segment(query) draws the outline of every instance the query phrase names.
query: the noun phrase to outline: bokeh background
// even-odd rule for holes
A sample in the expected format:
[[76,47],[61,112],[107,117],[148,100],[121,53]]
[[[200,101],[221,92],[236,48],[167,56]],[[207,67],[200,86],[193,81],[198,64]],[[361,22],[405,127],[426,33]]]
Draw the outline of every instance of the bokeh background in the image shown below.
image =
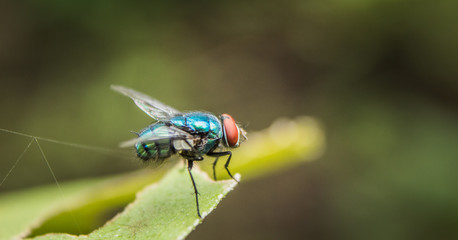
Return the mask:
[[[458,239],[458,29],[458,1],[399,0],[345,1],[290,0],[284,1],[173,1],[140,3],[131,1],[87,1],[0,1],[0,87],[1,128],[60,140],[115,148],[118,142],[132,137],[128,130],[139,130],[152,121],[134,106],[130,100],[109,90],[109,84],[119,84],[143,91],[179,109],[208,110],[217,113],[229,112],[250,131],[263,129],[278,117],[312,116],[319,119],[325,127],[327,138],[326,152],[320,159],[262,179],[244,182],[190,235],[190,239]],[[59,181],[118,173],[140,168],[134,157],[128,160],[50,143],[41,142],[42,146]],[[32,146],[1,186],[2,192],[54,182],[36,146]],[[30,139],[0,132],[0,177],[5,176]]]

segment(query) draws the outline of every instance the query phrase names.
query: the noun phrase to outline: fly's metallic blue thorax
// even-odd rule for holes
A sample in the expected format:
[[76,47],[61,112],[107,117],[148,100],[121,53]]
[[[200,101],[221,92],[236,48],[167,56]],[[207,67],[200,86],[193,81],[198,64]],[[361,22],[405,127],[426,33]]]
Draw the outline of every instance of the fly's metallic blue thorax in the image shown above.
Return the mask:
[[[200,137],[201,141],[193,144],[195,149],[202,155],[206,154],[217,147],[223,135],[223,132],[220,120],[215,116],[213,114],[201,112],[193,112],[173,117],[165,122],[160,122],[150,125],[139,133],[139,137],[145,137],[152,136],[159,137],[164,136],[164,140],[156,140],[149,142],[140,142],[136,144],[137,155],[144,160],[153,159],[164,159],[169,157],[177,151],[173,146],[173,138],[170,138],[167,125],[172,125],[193,135],[196,135]],[[181,154],[190,158],[190,156],[186,154],[196,154],[191,151],[185,151]]]
[[212,139],[220,139],[223,134],[220,120],[212,114],[201,112],[193,112],[182,115],[174,117],[170,119],[170,123],[179,128],[188,132],[195,133],[204,134],[208,134],[208,137]]
[[179,128],[192,134],[197,134],[202,136],[206,140],[200,144],[198,144],[197,149],[201,154],[205,154],[217,147],[223,135],[223,132],[220,121],[217,117],[212,114],[203,112],[193,112],[182,115],[174,117],[170,119],[170,123]]

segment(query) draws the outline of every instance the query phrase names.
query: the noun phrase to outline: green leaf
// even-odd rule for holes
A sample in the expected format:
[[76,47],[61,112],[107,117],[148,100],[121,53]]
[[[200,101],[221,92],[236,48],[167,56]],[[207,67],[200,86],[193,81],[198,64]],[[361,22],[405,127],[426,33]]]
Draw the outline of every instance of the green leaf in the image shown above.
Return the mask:
[[9,239],[15,237],[23,237],[29,234],[32,228],[39,226],[44,220],[64,210],[65,209],[64,204],[66,201],[71,206],[72,197],[80,190],[92,184],[91,181],[80,181],[65,185],[65,196],[64,198],[55,185],[51,186],[39,187],[32,189],[14,193],[4,194],[0,199],[0,227],[0,239]]
[[[177,239],[185,237],[202,220],[197,216],[194,193],[188,173],[184,165],[180,164],[168,172],[165,177],[155,184],[150,185],[138,193],[135,201],[128,206],[125,210],[103,226],[86,236],[81,237],[92,239],[130,239],[134,237],[141,239]],[[54,217],[52,223],[46,222],[54,228],[59,228],[56,224],[72,225],[84,223],[85,219],[81,219],[88,208],[98,211],[112,207],[124,202],[119,195],[114,196],[109,192],[116,188],[122,192],[126,186],[119,185],[120,178],[100,184],[93,191],[77,192],[84,185],[91,184],[91,180],[65,186],[65,189],[74,192],[63,199],[59,193],[50,188],[43,188],[10,195],[0,201],[2,215],[0,224],[11,227],[2,228],[0,239],[6,239],[16,236],[24,236],[28,231],[18,235],[17,230],[41,221],[40,215],[46,216],[51,214],[55,211],[63,210],[65,212]],[[213,210],[219,202],[237,183],[233,180],[220,181],[216,182],[210,179],[207,174],[195,168],[193,174],[200,193],[199,200],[201,212],[203,217]],[[49,234],[36,239],[66,239],[75,237],[65,234]],[[86,205],[72,210],[69,215],[65,210],[80,201],[87,201]],[[112,184],[111,188],[104,191],[103,187],[109,187],[107,183]],[[49,205],[49,209],[41,209],[45,205]],[[37,217],[36,221],[31,221],[32,217]],[[35,202],[33,206],[27,205]],[[111,203],[106,202],[111,199]]]
[[[127,207],[125,211],[118,215],[101,228],[89,234],[87,238],[92,239],[175,239],[181,239],[188,235],[202,220],[197,216],[194,193],[187,170],[181,163],[180,166],[173,168],[160,182],[149,186],[137,194],[137,199]],[[233,180],[229,180],[216,182],[208,178],[208,176],[197,168],[193,170],[193,175],[200,191],[199,200],[203,218],[213,210],[221,200],[237,183]],[[37,238],[38,239],[61,239],[70,238],[70,236],[62,234],[55,234]]]
[[[186,237],[202,220],[197,216],[192,184],[185,166],[181,164],[168,171],[161,169],[152,171],[148,169],[110,178],[82,180],[69,183],[62,183],[59,189],[55,185],[41,187],[14,193],[4,194],[0,199],[0,239],[6,239],[38,236],[37,239],[73,239],[78,237],[98,239],[133,239],[178,239]],[[325,138],[317,120],[307,117],[301,117],[294,120],[280,119],[267,129],[249,134],[249,140],[234,151],[230,166],[231,172],[243,174],[244,180],[267,175],[303,162],[315,159],[323,153]],[[235,185],[235,180],[212,181],[206,173],[195,167],[193,173],[200,194],[199,201],[203,218],[212,211],[221,200]],[[219,179],[228,179],[224,166],[225,159],[221,158],[217,171]],[[212,173],[212,161],[204,161],[198,164],[208,173]],[[112,217],[118,212],[129,202],[133,202],[114,218]],[[89,233],[86,235],[75,236],[81,233]],[[58,232],[66,234],[54,234]]]

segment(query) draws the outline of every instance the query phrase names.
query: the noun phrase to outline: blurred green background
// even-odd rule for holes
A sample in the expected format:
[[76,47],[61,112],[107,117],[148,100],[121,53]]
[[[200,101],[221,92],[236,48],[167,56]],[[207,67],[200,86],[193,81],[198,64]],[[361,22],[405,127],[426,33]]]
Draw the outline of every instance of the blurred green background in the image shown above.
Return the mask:
[[[143,91],[179,109],[206,110],[218,113],[230,113],[250,131],[263,129],[278,117],[308,115],[321,119],[327,134],[327,150],[321,159],[266,178],[244,182],[188,238],[190,239],[458,239],[458,144],[458,2],[414,0],[335,1],[299,0],[277,1],[176,1],[140,3],[120,1],[4,1],[0,2],[0,68],[1,128],[60,140],[115,148],[118,142],[131,138],[130,130],[138,131],[152,121],[128,99],[109,90],[109,84],[119,84]],[[45,142],[41,143],[59,181],[131,171],[140,167],[133,153],[130,159],[114,158],[106,155]],[[54,182],[36,146],[32,146],[0,188],[1,192]],[[0,179],[4,178],[30,139],[0,132]]]

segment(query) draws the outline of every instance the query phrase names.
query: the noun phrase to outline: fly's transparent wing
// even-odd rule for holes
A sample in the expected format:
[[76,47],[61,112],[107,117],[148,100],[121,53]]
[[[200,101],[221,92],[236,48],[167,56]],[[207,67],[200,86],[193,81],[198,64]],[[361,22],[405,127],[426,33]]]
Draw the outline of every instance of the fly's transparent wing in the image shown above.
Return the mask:
[[165,121],[169,119],[174,116],[181,114],[181,112],[155,99],[154,99],[147,95],[129,88],[121,86],[115,85],[111,85],[111,89],[129,97],[134,101],[137,106],[151,117],[159,121]]
[[154,133],[148,134],[143,135],[133,139],[125,141],[118,145],[123,148],[127,147],[131,147],[140,142],[146,142],[144,143],[160,140],[167,139],[171,139],[174,146],[176,150],[190,150],[193,148],[195,140],[199,138],[192,135],[180,129],[173,126],[162,126],[164,127],[157,128]]

